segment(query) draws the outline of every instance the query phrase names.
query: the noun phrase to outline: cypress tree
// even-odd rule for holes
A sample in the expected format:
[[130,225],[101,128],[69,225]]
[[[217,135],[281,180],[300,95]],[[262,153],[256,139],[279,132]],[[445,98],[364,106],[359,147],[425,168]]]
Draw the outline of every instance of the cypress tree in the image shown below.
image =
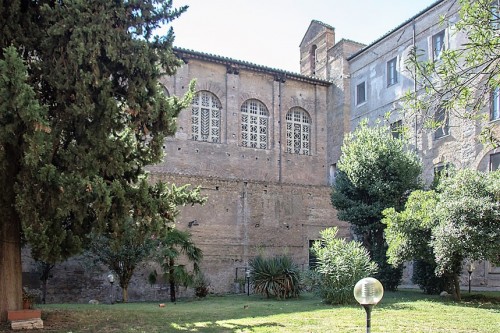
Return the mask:
[[133,215],[159,214],[158,203],[137,185],[146,181],[144,166],[161,161],[163,139],[175,132],[175,119],[180,110],[188,106],[190,94],[181,99],[164,97],[159,81],[160,76],[173,74],[179,64],[172,51],[173,33],[171,29],[165,36],[154,36],[155,29],[178,17],[186,8],[173,9],[171,1],[153,0],[71,0],[14,0],[0,2],[0,89],[0,175],[2,190],[0,196],[0,321],[6,321],[6,311],[21,308],[21,264],[20,257],[21,239],[29,243],[36,258],[55,263],[81,251],[91,231],[99,232],[112,228],[112,220],[120,221],[130,216],[130,203],[135,201]]

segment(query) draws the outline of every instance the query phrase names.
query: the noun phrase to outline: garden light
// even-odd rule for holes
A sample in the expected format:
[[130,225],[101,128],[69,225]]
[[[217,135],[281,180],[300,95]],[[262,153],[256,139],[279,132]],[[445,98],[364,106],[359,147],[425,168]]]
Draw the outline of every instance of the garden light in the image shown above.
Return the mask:
[[374,306],[382,299],[384,290],[382,284],[378,280],[374,278],[369,277],[360,280],[356,284],[354,288],[354,296],[359,303],[363,306],[366,312],[367,317],[366,326],[366,332],[369,333],[371,332],[371,311]]

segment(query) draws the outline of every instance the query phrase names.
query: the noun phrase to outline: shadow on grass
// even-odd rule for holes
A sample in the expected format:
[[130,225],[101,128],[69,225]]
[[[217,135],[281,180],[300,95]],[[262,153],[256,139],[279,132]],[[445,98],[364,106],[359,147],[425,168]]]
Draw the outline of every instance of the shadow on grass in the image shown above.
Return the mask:
[[246,332],[254,330],[257,328],[262,327],[269,329],[274,327],[276,331],[286,326],[275,322],[267,322],[258,324],[246,325],[239,324],[227,322],[223,324],[221,324],[214,322],[210,322],[208,323],[204,323],[201,325],[193,324],[181,325],[173,324],[168,327],[168,332],[219,332],[223,333],[228,332]]
[[[201,332],[206,333],[252,331],[256,328],[261,327],[269,328],[273,331],[283,330],[284,323],[272,316],[288,315],[293,319],[295,314],[318,311],[327,311],[329,317],[338,315],[349,318],[351,309],[359,308],[359,304],[341,305],[328,305],[322,302],[320,298],[310,294],[305,294],[297,299],[282,300],[268,299],[259,295],[236,295],[214,296],[199,300],[182,300],[177,303],[166,303],[165,307],[159,307],[157,303],[135,303],[108,305],[70,304],[48,305],[41,306],[46,331],[53,333],[88,333],[92,332],[107,333],[125,332],[129,333],[186,332]],[[428,302],[448,306],[473,307],[489,311],[500,312],[499,304],[485,304],[476,299],[462,303],[456,303],[451,300],[432,295],[425,295],[418,291],[399,291],[397,292],[386,292],[382,301],[377,307],[389,310],[416,311]]]
[[414,308],[408,303],[419,301],[423,301],[458,307],[470,307],[478,309],[482,309],[495,312],[500,312],[500,293],[494,292],[483,293],[461,294],[462,298],[462,302],[457,302],[452,299],[451,296],[443,297],[436,295],[425,294],[419,290],[401,290],[403,291],[391,292],[387,292],[384,296],[383,302],[384,303],[383,307],[390,309],[410,309]]

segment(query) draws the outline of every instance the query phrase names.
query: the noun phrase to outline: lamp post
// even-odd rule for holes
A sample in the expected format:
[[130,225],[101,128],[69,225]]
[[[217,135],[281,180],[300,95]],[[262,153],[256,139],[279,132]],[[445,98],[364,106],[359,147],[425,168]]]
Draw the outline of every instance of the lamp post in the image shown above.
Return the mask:
[[384,290],[382,284],[378,280],[374,278],[369,277],[361,280],[357,282],[354,288],[354,296],[359,303],[363,306],[366,312],[367,317],[366,326],[366,332],[369,333],[371,332],[371,312],[373,307],[382,299]]
[[114,280],[114,276],[111,272],[109,275],[108,273],[107,279],[110,284],[111,288],[110,295],[110,303],[112,304],[114,303],[113,298],[113,288]]
[[249,296],[250,286],[250,271],[247,267],[245,270],[245,271],[247,287],[247,296]]
[[468,268],[467,266],[468,276],[469,274],[468,279],[468,292],[471,293],[471,276],[474,269],[474,267],[472,263],[469,263]]

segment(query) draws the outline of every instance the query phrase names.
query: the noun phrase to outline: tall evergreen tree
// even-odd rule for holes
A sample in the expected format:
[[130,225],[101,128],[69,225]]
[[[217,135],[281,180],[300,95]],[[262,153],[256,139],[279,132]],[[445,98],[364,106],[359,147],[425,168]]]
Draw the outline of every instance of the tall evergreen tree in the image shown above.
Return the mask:
[[386,208],[393,207],[397,210],[403,209],[408,193],[422,186],[420,176],[422,168],[418,157],[415,152],[408,148],[403,138],[395,138],[387,127],[377,126],[369,128],[365,120],[357,129],[346,137],[342,147],[342,154],[338,164],[340,172],[335,182],[332,194],[332,204],[338,211],[338,218],[352,224],[354,232],[359,238],[370,253],[371,257],[379,266],[377,277],[384,284],[384,288],[391,290],[396,289],[402,276],[402,268],[393,268],[387,263],[386,256],[387,245],[383,235],[385,226],[381,223],[382,211]]
[[73,0],[13,0],[0,2],[0,140],[0,180],[2,188],[0,199],[0,321],[6,320],[6,310],[21,308],[21,240],[25,239],[31,246],[35,257],[53,263],[64,259],[80,251],[90,232],[105,230],[109,221],[130,215],[130,202],[135,202],[132,217],[140,216],[142,223],[153,223],[146,216],[158,213],[160,197],[151,196],[139,184],[146,181],[144,166],[161,161],[163,139],[175,131],[175,118],[180,110],[188,106],[192,91],[183,99],[165,97],[158,82],[161,75],[172,75],[179,64],[172,51],[173,31],[162,37],[154,36],[155,29],[178,17],[187,8],[173,9],[171,1],[163,0]]

